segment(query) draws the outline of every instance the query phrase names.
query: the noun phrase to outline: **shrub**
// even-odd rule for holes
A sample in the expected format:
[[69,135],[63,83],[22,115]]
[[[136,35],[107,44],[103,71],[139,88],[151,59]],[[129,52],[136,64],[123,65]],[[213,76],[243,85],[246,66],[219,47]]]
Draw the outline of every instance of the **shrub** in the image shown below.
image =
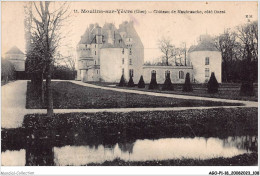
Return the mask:
[[165,81],[163,85],[162,90],[174,90],[173,85],[170,78],[170,74],[167,74],[166,77]]
[[1,80],[5,82],[7,82],[11,80],[14,80],[15,78],[15,68],[13,64],[9,61],[5,59],[1,59]]
[[253,96],[254,94],[253,80],[254,80],[252,72],[252,66],[249,64],[252,64],[247,62],[249,61],[245,60],[241,63],[243,63],[241,70],[241,77],[242,83],[240,89],[240,95],[243,96]]
[[55,66],[53,69],[52,75],[52,79],[70,80],[75,80],[76,75],[76,71],[74,71],[71,69],[65,66]]
[[240,91],[240,95],[243,96],[254,96],[254,91],[253,82],[251,81],[243,81],[241,85]]
[[191,82],[190,81],[190,75],[191,74],[187,73],[185,78],[185,82],[183,86],[183,90],[181,90],[185,92],[189,92],[193,91]]
[[118,86],[122,87],[125,86],[125,82],[124,75],[122,75]]
[[156,74],[154,73],[152,73],[150,85],[149,83],[149,89],[154,89],[158,88],[158,85],[156,79]]
[[142,74],[138,83],[138,88],[145,88],[145,84]]
[[207,85],[208,91],[208,93],[217,93],[218,91],[219,84],[218,83],[215,76],[214,72],[212,72],[211,75],[210,79]]
[[134,87],[135,86],[132,76],[130,74],[129,82],[128,83],[128,87]]

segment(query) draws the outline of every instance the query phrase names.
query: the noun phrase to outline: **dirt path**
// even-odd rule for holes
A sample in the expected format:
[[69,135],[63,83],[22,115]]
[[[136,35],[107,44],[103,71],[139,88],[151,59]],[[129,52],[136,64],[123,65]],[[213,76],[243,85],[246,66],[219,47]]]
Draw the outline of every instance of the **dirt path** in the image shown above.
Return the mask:
[[17,126],[14,124],[21,124],[23,120],[23,116],[27,113],[27,110],[25,109],[27,81],[24,81],[21,80],[10,83],[9,83],[1,87],[2,88],[1,93],[2,97],[1,102],[1,118],[2,128],[8,127],[10,128],[14,128]]

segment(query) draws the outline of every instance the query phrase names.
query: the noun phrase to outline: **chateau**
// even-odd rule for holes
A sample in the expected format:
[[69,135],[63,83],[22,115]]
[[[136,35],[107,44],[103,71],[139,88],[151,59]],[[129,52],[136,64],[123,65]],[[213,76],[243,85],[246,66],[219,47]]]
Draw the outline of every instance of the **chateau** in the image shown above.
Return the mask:
[[118,30],[113,23],[106,23],[102,28],[97,24],[91,24],[87,29],[81,39],[77,46],[78,68],[78,79],[84,82],[95,81],[114,82],[118,82],[123,74],[125,78],[128,81],[130,73],[133,77],[133,81],[137,82],[142,74],[143,67],[144,61],[144,48],[140,38],[134,28],[132,22],[125,22],[120,25]]
[[78,64],[77,79],[86,82],[100,81],[103,82],[119,82],[122,75],[128,81],[131,74],[136,85],[143,74],[145,83],[150,83],[152,73],[156,75],[157,82],[160,84],[164,83],[166,75],[169,74],[173,83],[184,83],[186,73],[190,73],[192,82],[197,83],[204,83],[208,81],[212,72],[214,72],[217,80],[221,83],[221,65],[222,61],[221,52],[219,52],[212,41],[211,37],[207,35],[201,35],[198,44],[190,47],[187,53],[185,64],[181,64],[169,66],[153,66],[155,65],[148,66],[144,65],[144,47],[140,38],[135,30],[132,22],[123,22],[118,29],[111,23],[106,23],[102,28],[97,24],[91,24],[86,30],[77,46],[77,56]]

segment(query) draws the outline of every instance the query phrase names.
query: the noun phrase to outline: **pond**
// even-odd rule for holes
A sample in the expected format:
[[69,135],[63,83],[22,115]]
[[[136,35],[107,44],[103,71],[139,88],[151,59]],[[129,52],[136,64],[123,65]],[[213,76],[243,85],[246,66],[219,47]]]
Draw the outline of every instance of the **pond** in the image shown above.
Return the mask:
[[34,143],[18,150],[11,151],[11,150],[2,151],[2,165],[10,166],[11,165],[21,166],[28,165],[49,165],[64,166],[68,165],[72,166],[87,165],[90,163],[102,163],[105,161],[111,161],[117,158],[126,161],[141,161],[156,160],[179,159],[197,159],[202,160],[220,157],[228,158],[246,153],[257,152],[258,141],[257,136],[237,136],[233,137],[229,137],[224,139],[216,138],[206,138],[202,137],[188,138],[164,138],[152,140],[150,139],[141,139],[113,144],[82,145],[63,145],[57,146],[45,141],[44,145],[38,145]]

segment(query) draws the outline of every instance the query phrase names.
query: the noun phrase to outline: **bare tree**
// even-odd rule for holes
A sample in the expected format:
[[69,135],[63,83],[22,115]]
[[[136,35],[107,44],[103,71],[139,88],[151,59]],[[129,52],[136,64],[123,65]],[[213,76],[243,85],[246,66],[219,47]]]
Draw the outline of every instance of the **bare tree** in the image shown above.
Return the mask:
[[60,54],[59,52],[59,57],[57,58],[60,58],[58,62],[61,65],[65,64],[67,68],[68,68],[72,71],[74,72],[76,69],[76,64],[77,60],[75,54],[74,56],[73,51],[74,51],[76,50],[72,47],[66,47],[66,51],[68,52],[62,52],[66,54]]
[[36,58],[36,63],[40,64],[41,71],[46,75],[46,82],[47,104],[47,115],[52,117],[53,113],[53,104],[51,84],[51,80],[52,68],[54,61],[54,55],[59,45],[61,38],[62,40],[61,30],[63,22],[67,19],[69,15],[67,14],[69,7],[68,2],[55,2],[45,1],[43,2],[29,2],[28,8],[27,8],[30,20],[27,27],[29,31],[31,41],[29,41],[30,49],[31,50],[37,51]]
[[170,39],[162,38],[163,39],[159,40],[158,44],[159,46],[159,48],[163,54],[162,58],[165,59],[167,67],[169,64],[169,60],[173,58],[177,59],[176,58],[177,52],[175,51],[177,51],[174,45],[170,43],[172,42],[171,41]]
[[256,21],[245,25],[239,26],[237,28],[237,37],[239,38],[242,48],[244,59],[246,59],[250,62],[251,61],[257,61],[258,59],[258,22]]

